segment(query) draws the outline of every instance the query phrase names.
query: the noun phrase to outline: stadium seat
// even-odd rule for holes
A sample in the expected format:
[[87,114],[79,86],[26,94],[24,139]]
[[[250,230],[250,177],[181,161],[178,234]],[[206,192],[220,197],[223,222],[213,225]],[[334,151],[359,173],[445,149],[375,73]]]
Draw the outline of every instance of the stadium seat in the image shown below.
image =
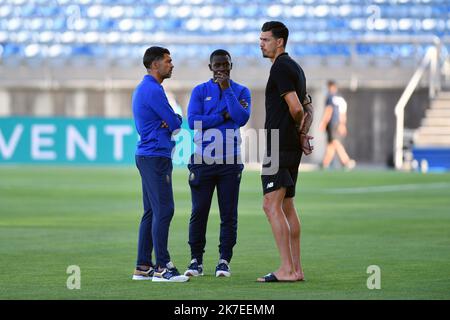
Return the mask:
[[[178,54],[180,58],[188,59],[208,49],[208,44],[194,42],[200,36],[230,36],[237,42],[227,46],[236,56],[259,57],[260,53],[257,47],[259,30],[263,21],[276,19],[284,21],[291,30],[292,50],[296,55],[349,56],[352,49],[349,43],[357,37],[395,35],[429,35],[444,36],[450,34],[450,23],[448,19],[450,4],[446,1],[435,0],[423,1],[411,1],[403,0],[393,5],[390,1],[378,0],[369,5],[363,1],[344,0],[340,1],[320,0],[293,1],[289,0],[257,0],[249,4],[247,0],[233,0],[226,2],[215,0],[102,0],[96,1],[40,0],[32,2],[20,0],[0,1],[0,39],[2,59],[18,58],[27,59],[35,48],[40,48],[39,56],[46,58],[66,57],[70,59],[80,56],[98,59],[106,51],[97,48],[108,46],[118,50],[117,57],[123,56],[122,46],[147,46],[161,39],[169,48],[177,44],[170,42],[173,35],[187,38],[192,36],[194,49],[184,50]],[[403,44],[368,45],[362,44],[357,47],[358,54],[395,59],[413,54],[414,50]],[[256,47],[256,51],[238,40],[252,34]],[[126,52],[136,59],[142,54],[139,50],[131,49]],[[341,41],[348,44],[333,45],[332,40]],[[60,50],[60,45],[70,45],[64,50]],[[151,37],[157,33],[159,38]]]

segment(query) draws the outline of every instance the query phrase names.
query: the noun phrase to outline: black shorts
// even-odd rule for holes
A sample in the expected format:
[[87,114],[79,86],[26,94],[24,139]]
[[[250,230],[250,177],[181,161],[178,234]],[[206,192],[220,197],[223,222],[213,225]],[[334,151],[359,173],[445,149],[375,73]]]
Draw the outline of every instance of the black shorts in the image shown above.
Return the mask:
[[330,143],[334,140],[339,140],[337,141],[343,142],[344,137],[343,136],[339,134],[337,125],[332,125],[328,124],[326,128],[327,138],[327,142]]
[[284,187],[286,188],[285,198],[291,198],[295,196],[295,191],[298,174],[299,166],[299,162],[298,165],[289,167],[283,167],[279,168],[277,173],[273,175],[261,175],[262,184],[263,190],[264,195]]
[[329,125],[326,126],[327,140],[328,143],[331,143],[335,138],[336,134],[336,130],[335,126],[333,126],[329,124]]

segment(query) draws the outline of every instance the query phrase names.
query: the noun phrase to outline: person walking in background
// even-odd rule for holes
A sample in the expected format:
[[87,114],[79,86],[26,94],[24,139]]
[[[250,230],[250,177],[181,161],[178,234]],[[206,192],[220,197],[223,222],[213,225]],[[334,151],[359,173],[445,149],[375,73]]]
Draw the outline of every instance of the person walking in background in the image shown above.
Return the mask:
[[[180,274],[171,261],[168,249],[168,238],[169,228],[174,212],[174,204],[172,184],[172,151],[175,146],[175,142],[171,140],[172,134],[181,127],[182,117],[174,112],[161,85],[164,80],[171,77],[174,66],[168,49],[160,47],[150,47],[144,54],[143,63],[148,73],[134,91],[132,99],[132,106],[133,116],[140,139],[137,144],[135,159],[141,177],[143,198],[144,213],[140,225],[139,233],[137,265],[132,278],[134,280],[151,280],[155,282],[187,282],[190,278]],[[152,252],[154,248],[156,264],[152,263]]]
[[356,164],[355,160],[351,159],[345,149],[343,142],[344,139],[347,135],[347,118],[346,114],[347,110],[347,104],[344,98],[338,94],[338,89],[335,81],[329,80],[327,84],[328,90],[325,109],[323,117],[319,127],[320,131],[326,131],[327,137],[327,145],[324,157],[322,163],[323,168],[329,168],[330,164],[337,152],[340,161],[343,166],[348,169],[353,169]]

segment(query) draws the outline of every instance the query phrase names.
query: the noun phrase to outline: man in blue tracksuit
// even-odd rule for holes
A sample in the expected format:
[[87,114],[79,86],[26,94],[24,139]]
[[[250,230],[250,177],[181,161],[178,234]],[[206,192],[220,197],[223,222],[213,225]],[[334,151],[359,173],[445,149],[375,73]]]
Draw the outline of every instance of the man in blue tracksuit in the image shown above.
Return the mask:
[[231,57],[227,51],[219,49],[211,54],[209,67],[213,74],[212,79],[195,87],[192,92],[188,108],[188,120],[190,128],[196,130],[194,140],[196,148],[188,166],[192,201],[192,209],[189,230],[189,244],[191,248],[191,261],[184,275],[189,276],[203,275],[203,255],[206,242],[206,227],[214,189],[217,187],[218,198],[221,222],[220,229],[219,261],[216,267],[215,276],[231,276],[229,265],[237,236],[237,212],[239,188],[243,166],[240,156],[240,146],[241,140],[239,128],[245,125],[249,119],[251,106],[251,98],[249,89],[235,82],[230,79],[230,72],[232,68]]
[[[172,151],[175,145],[171,138],[174,131],[180,128],[182,120],[181,116],[175,113],[169,103],[161,84],[164,79],[171,77],[173,66],[169,50],[161,47],[150,47],[144,54],[143,61],[148,73],[134,91],[132,99],[132,106],[135,123],[140,139],[137,144],[136,155],[136,164],[141,176],[143,197],[144,213],[140,225],[139,233],[137,266],[131,279],[138,280],[152,280],[156,282],[184,282],[189,280],[188,276],[180,275],[171,261],[168,249],[168,238],[169,226],[174,213],[174,205],[172,185]],[[152,264],[152,252],[154,248],[156,264]]]

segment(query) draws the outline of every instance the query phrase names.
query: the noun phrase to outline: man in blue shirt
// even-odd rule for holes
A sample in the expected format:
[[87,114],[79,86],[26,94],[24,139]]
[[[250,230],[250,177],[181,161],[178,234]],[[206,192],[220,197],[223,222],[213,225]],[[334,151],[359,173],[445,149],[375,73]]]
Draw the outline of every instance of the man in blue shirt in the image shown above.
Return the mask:
[[208,81],[197,86],[193,89],[188,108],[188,120],[190,128],[196,130],[194,140],[196,148],[188,166],[190,172],[189,179],[192,201],[192,209],[189,230],[189,244],[191,248],[191,262],[184,274],[188,276],[194,276],[203,275],[203,255],[206,242],[206,232],[207,222],[214,190],[217,186],[218,198],[221,222],[220,229],[219,261],[216,267],[215,275],[229,277],[231,273],[229,266],[237,236],[237,212],[239,188],[243,166],[240,155],[240,148],[241,138],[239,128],[246,124],[250,116],[251,100],[249,89],[229,79],[232,67],[231,56],[227,51],[219,49],[211,54],[209,67],[213,74],[213,78]]
[[347,134],[347,118],[346,114],[347,110],[347,104],[344,98],[338,94],[338,90],[336,82],[330,79],[327,84],[328,90],[328,94],[326,98],[325,109],[323,117],[319,127],[320,131],[326,131],[327,135],[327,142],[328,142],[325,154],[322,163],[322,168],[327,169],[330,165],[336,153],[337,153],[342,165],[346,168],[352,170],[356,164],[355,160],[351,159],[345,149],[343,142]]
[[[180,128],[182,120],[181,116],[175,113],[169,103],[161,83],[166,79],[171,77],[173,66],[169,50],[161,47],[150,47],[144,54],[143,63],[148,73],[134,91],[132,99],[132,106],[135,123],[140,139],[137,144],[136,155],[136,164],[141,176],[142,184],[144,212],[140,225],[139,233],[137,265],[132,280],[152,280],[156,282],[184,282],[189,280],[188,276],[181,275],[171,261],[167,246],[169,228],[174,212],[174,205],[172,185],[172,153],[175,143],[171,138],[174,131]],[[153,248],[155,252],[156,264],[152,264],[152,252]]]

